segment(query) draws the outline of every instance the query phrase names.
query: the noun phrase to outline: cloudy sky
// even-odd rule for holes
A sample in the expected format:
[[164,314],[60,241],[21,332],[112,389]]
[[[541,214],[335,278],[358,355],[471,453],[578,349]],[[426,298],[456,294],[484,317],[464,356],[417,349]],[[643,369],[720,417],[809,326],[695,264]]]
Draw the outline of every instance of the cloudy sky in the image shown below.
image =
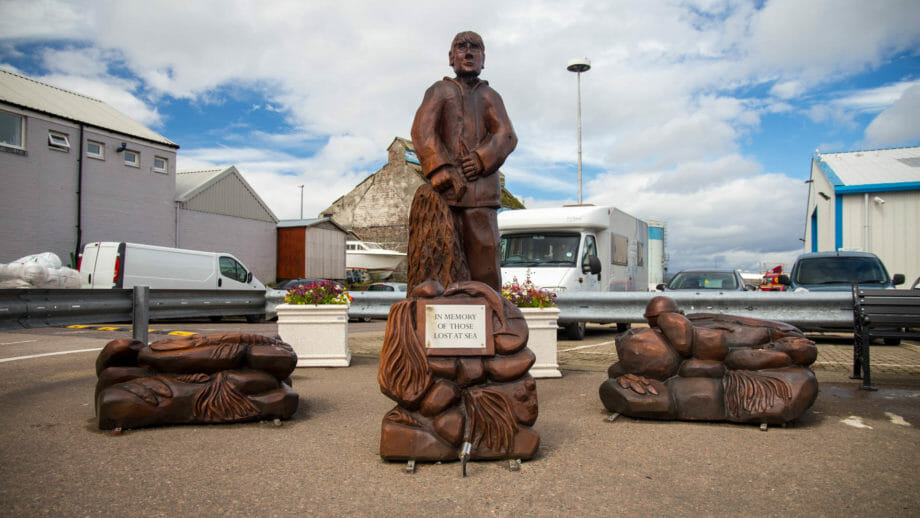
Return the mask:
[[213,0],[104,1],[0,0],[0,67],[103,100],[179,144],[178,165],[181,170],[235,164],[281,220],[300,217],[298,184],[305,183],[304,216],[313,217],[386,162],[386,148],[395,136],[406,137],[423,92],[434,81],[451,73],[446,55],[455,32],[474,29],[485,38],[487,62],[482,77],[501,93],[519,138],[519,146],[504,165],[508,188],[531,208],[569,204],[577,200],[576,76],[564,68],[571,58],[587,56],[593,68],[582,76],[584,202],[618,207],[638,217],[666,222],[669,269],[716,266],[756,269],[791,260],[800,250],[812,153],[920,145],[920,3],[915,0],[615,1],[470,0],[459,4],[434,1],[274,1]]

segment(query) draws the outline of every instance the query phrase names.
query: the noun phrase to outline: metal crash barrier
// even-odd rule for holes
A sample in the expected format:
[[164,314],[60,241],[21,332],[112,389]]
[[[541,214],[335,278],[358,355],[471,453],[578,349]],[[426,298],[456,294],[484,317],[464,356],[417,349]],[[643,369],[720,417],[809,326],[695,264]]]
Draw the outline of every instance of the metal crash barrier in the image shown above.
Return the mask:
[[[853,329],[853,302],[850,292],[810,292],[806,293],[764,292],[607,292],[603,293],[560,293],[557,297],[560,322],[630,323],[645,322],[644,308],[653,296],[664,295],[674,298],[685,313],[719,313],[786,322],[808,330],[835,329]],[[132,321],[134,313],[134,296],[132,290],[70,290],[14,289],[0,291],[0,329],[10,329],[78,324]],[[274,316],[274,307],[282,302],[280,295],[249,291],[171,290],[149,290],[149,319],[183,318],[219,316],[259,315]],[[406,297],[402,292],[350,292],[354,300],[349,309],[349,318],[386,318],[391,305]]]

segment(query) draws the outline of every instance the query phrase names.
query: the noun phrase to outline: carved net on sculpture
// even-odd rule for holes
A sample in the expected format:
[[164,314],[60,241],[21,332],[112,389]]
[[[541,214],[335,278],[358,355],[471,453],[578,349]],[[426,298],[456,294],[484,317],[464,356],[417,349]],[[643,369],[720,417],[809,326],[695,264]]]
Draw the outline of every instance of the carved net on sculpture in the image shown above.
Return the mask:
[[501,452],[506,455],[510,453],[513,445],[513,438],[519,427],[512,413],[509,403],[503,395],[496,391],[485,389],[474,389],[465,393],[464,398],[470,422],[470,442],[477,448],[483,445],[492,450]]
[[387,323],[378,371],[378,383],[385,394],[399,401],[416,402],[426,393],[432,382],[428,361],[423,348],[417,337],[414,326],[411,325],[415,304],[413,300],[404,300],[393,305]]
[[408,275],[407,289],[410,294],[414,287],[427,280],[436,280],[444,287],[456,282],[470,280],[470,273],[462,246],[462,238],[455,227],[451,208],[431,186],[426,183],[418,188],[412,202],[409,220]]
[[775,404],[778,398],[784,402],[792,399],[792,391],[790,386],[786,381],[776,377],[763,375],[750,371],[728,371],[725,380],[725,398],[729,415],[739,416],[743,413],[751,414],[764,412]]

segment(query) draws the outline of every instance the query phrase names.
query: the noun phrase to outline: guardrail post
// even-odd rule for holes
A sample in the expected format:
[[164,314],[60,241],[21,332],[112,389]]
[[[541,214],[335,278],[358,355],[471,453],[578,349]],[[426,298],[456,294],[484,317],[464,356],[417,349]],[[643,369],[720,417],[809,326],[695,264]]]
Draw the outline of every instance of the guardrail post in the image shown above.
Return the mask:
[[149,286],[135,286],[133,289],[133,317],[132,321],[133,327],[133,338],[146,344],[148,343],[149,311],[150,290]]

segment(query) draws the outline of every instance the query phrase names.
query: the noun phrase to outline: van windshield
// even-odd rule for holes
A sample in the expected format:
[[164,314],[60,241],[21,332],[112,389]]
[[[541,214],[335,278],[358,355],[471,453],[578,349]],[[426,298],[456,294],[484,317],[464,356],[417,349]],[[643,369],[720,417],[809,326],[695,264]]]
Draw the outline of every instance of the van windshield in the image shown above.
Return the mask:
[[807,285],[830,284],[850,284],[854,283],[863,284],[885,284],[889,282],[888,275],[883,266],[876,259],[869,257],[818,257],[820,258],[804,259],[800,261],[794,280],[797,284]]
[[500,250],[500,266],[505,267],[575,267],[576,263],[580,234],[576,233],[523,233],[519,234],[506,234],[501,237]]

